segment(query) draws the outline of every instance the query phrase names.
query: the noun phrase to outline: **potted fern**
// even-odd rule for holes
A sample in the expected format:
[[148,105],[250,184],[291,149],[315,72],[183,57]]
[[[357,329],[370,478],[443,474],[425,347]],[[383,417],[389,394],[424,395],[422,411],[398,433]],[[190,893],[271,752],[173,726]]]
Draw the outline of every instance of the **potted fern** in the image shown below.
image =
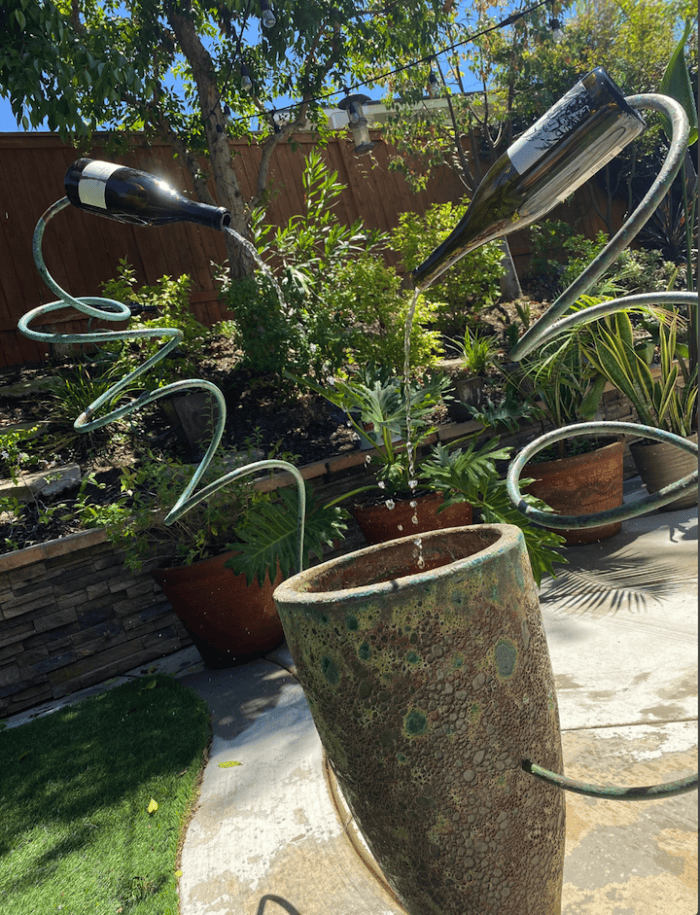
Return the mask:
[[[272,597],[275,586],[299,568],[298,494],[293,490],[281,489],[278,495],[258,492],[250,482],[236,482],[218,491],[167,526],[164,522],[167,512],[175,504],[193,468],[171,458],[159,459],[152,456],[136,469],[124,469],[121,485],[126,498],[115,512],[109,538],[124,551],[126,566],[138,571],[145,562],[209,668],[229,667],[269,651],[283,640],[284,634]],[[303,553],[306,564],[314,556],[321,558],[325,546],[344,538],[346,512],[337,505],[319,505],[307,483],[307,507]],[[236,454],[219,457],[209,469],[203,485],[250,461],[249,457]]]
[[[535,582],[539,586],[545,574],[554,576],[553,564],[568,562],[559,551],[564,539],[560,533],[535,526],[517,509],[508,496],[505,480],[501,478],[496,462],[512,458],[512,447],[498,448],[499,440],[495,438],[488,441],[479,448],[475,439],[467,447],[451,450],[443,445],[437,444],[431,454],[421,465],[421,476],[427,487],[444,495],[446,508],[465,503],[471,505],[479,523],[509,524],[519,527],[523,534]],[[544,511],[547,507],[544,502],[530,494],[525,494],[524,501]],[[526,486],[532,480],[524,480]]]
[[422,381],[410,381],[408,396],[404,382],[391,370],[370,364],[346,379],[335,379],[323,387],[307,379],[302,381],[344,411],[359,440],[360,446],[368,451],[366,459],[368,469],[374,470],[374,481],[352,491],[345,497],[353,500],[351,512],[368,544],[375,544],[413,534],[472,523],[471,508],[468,504],[454,505],[447,511],[440,510],[444,500],[441,493],[410,484],[412,480],[419,481],[421,454],[436,430],[432,417],[451,381],[446,376],[439,374],[426,375]]

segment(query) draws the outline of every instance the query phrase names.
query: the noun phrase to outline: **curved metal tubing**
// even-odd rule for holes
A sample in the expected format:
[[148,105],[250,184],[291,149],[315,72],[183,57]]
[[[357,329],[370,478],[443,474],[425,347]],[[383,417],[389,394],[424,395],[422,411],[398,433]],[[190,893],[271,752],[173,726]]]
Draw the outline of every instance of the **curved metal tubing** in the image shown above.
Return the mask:
[[510,498],[522,513],[534,523],[548,528],[563,529],[580,528],[585,529],[640,516],[674,501],[699,481],[697,471],[651,495],[633,503],[593,514],[570,516],[540,510],[525,503],[519,488],[520,476],[525,465],[537,454],[555,442],[570,438],[629,433],[633,430],[636,435],[674,445],[692,454],[698,455],[697,445],[672,433],[639,424],[601,421],[577,424],[549,432],[537,439],[520,451],[509,467],[506,487]]
[[[33,309],[20,319],[19,330],[30,338],[45,342],[96,343],[153,337],[170,338],[160,350],[87,407],[74,423],[77,431],[90,432],[163,397],[187,389],[207,390],[216,400],[219,410],[212,442],[182,494],[164,521],[168,524],[236,478],[268,468],[284,469],[293,475],[299,491],[299,569],[303,568],[303,532],[305,513],[305,488],[302,476],[291,463],[275,460],[261,461],[233,471],[195,493],[195,489],[221,442],[227,411],[222,391],[202,378],[176,382],[154,392],[146,393],[98,418],[92,418],[99,409],[115,399],[177,346],[183,333],[175,328],[61,334],[41,332],[28,327],[32,319],[71,306],[89,317],[122,322],[132,315],[124,304],[102,297],[72,297],[53,280],[46,267],[40,247],[48,220],[70,203],[65,197],[44,212],[35,229],[33,247],[35,262],[45,282],[60,296],[58,301]],[[677,292],[639,295],[611,300],[557,320],[604,272],[643,227],[667,193],[681,165],[689,135],[688,120],[681,105],[668,97],[652,94],[627,97],[629,105],[661,111],[669,117],[673,130],[669,152],[656,180],[632,216],[594,260],[520,340],[510,354],[515,362],[569,328],[585,324],[632,305],[697,303],[697,294]],[[509,468],[506,486],[511,499],[532,522],[555,529],[596,527],[600,524],[635,517],[672,502],[699,481],[697,472],[630,506],[586,516],[566,516],[540,511],[526,504],[519,489],[520,474],[529,460],[550,444],[568,438],[590,435],[628,433],[671,443],[697,456],[697,446],[671,433],[638,424],[602,422],[572,425],[543,435],[520,452]],[[641,788],[597,787],[549,772],[526,760],[522,767],[534,776],[580,794],[611,799],[633,800],[666,797],[697,789],[697,774],[689,779]]]
[[[603,250],[518,342],[511,352],[511,359],[518,361],[538,347],[552,340],[560,333],[631,306],[674,304],[698,305],[697,293],[683,292],[641,294],[615,299],[576,312],[566,317],[560,318],[590,287],[614,261],[646,223],[667,193],[682,164],[689,136],[688,119],[681,105],[668,97],[650,94],[627,97],[628,104],[638,108],[650,108],[667,114],[673,126],[672,139],[666,160],[654,183],[634,213]],[[534,523],[556,529],[596,527],[601,524],[637,517],[674,501],[698,483],[698,471],[633,504],[590,515],[566,516],[537,510],[524,501],[518,485],[523,468],[532,457],[553,443],[569,438],[613,433],[634,435],[670,443],[690,453],[698,454],[698,446],[672,433],[633,423],[594,422],[573,425],[545,434],[534,441],[519,453],[510,466],[507,476],[507,490],[512,502]],[[698,773],[687,779],[641,788],[598,787],[551,773],[525,760],[523,768],[535,776],[572,792],[605,799],[626,800],[664,798],[698,789]]]
[[676,781],[650,786],[631,787],[627,788],[616,786],[598,786],[559,775],[525,760],[522,765],[523,770],[542,780],[561,788],[575,793],[607,800],[626,800],[626,801],[663,799],[697,790],[698,786],[698,775],[690,776]]
[[177,328],[149,328],[137,330],[91,331],[86,333],[68,334],[40,331],[29,326],[33,320],[56,311],[71,307],[91,318],[114,322],[127,320],[132,316],[129,308],[118,301],[104,297],[73,297],[56,282],[47,269],[42,250],[43,236],[49,220],[70,204],[66,196],[52,205],[38,221],[33,238],[33,254],[39,272],[48,286],[59,296],[58,300],[35,308],[23,315],[17,327],[28,338],[47,343],[101,343],[140,339],[166,338],[167,342],[149,359],[118,381],[84,410],[74,423],[75,431],[88,432],[98,429],[151,403],[179,392],[196,389],[208,392],[217,403],[217,417],[212,439],[202,459],[175,504],[164,519],[164,523],[170,525],[186,512],[236,479],[267,469],[277,469],[289,472],[297,485],[299,500],[299,570],[303,569],[303,547],[306,504],[306,494],[304,480],[297,468],[289,462],[275,459],[259,461],[231,471],[199,490],[195,491],[221,442],[226,420],[226,404],[223,394],[217,386],[203,379],[187,379],[171,383],[155,391],[147,392],[99,417],[94,415],[104,406],[111,404],[122,394],[133,388],[134,382],[167,356],[182,341],[182,331]]

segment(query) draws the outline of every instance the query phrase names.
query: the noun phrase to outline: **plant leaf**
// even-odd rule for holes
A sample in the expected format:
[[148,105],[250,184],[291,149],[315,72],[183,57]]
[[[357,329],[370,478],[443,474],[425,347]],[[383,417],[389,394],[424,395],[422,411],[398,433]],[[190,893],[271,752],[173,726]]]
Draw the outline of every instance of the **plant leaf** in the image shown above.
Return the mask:
[[[229,546],[236,554],[225,564],[237,574],[245,574],[249,585],[256,579],[261,586],[269,572],[271,581],[275,578],[274,570],[279,567],[285,579],[298,570],[298,496],[295,488],[279,490],[280,501],[261,503],[233,530],[238,542]],[[324,544],[332,544],[334,539],[342,539],[347,528],[345,521],[348,514],[346,510],[338,506],[318,506],[312,488],[306,484],[307,508],[304,533],[303,557],[306,564],[310,553],[322,559]]]
[[[689,73],[685,58],[685,46],[692,29],[693,19],[686,19],[684,32],[670,59],[659,87],[660,93],[668,96],[679,102],[683,107],[689,120],[690,132],[688,143],[688,147],[692,146],[698,139],[698,124],[696,107]],[[666,131],[669,137],[673,134],[667,117],[663,116]]]

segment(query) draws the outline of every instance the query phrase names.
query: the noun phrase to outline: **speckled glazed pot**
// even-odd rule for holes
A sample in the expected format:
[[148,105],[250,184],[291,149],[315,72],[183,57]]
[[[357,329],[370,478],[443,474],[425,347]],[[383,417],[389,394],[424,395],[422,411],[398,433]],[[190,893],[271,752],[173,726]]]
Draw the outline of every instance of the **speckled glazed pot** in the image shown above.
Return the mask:
[[522,535],[517,528],[505,525],[480,525],[424,534],[422,541],[424,568],[417,567],[413,537],[373,546],[328,562],[288,579],[275,590],[275,598],[295,664],[332,769],[373,855],[410,915],[560,915],[564,852],[564,793],[522,771],[525,758],[556,772],[563,772],[557,701],[538,599]]

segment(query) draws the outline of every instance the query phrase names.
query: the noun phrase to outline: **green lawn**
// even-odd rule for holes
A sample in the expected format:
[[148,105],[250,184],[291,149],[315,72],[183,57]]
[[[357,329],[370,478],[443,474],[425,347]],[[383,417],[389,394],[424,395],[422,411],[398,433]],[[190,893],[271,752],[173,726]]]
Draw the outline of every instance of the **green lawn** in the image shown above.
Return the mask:
[[21,726],[0,731],[0,915],[33,915],[98,913],[104,915],[178,915],[176,866],[179,844],[196,792],[209,730],[209,716],[205,702],[173,678],[160,675],[141,678]]

